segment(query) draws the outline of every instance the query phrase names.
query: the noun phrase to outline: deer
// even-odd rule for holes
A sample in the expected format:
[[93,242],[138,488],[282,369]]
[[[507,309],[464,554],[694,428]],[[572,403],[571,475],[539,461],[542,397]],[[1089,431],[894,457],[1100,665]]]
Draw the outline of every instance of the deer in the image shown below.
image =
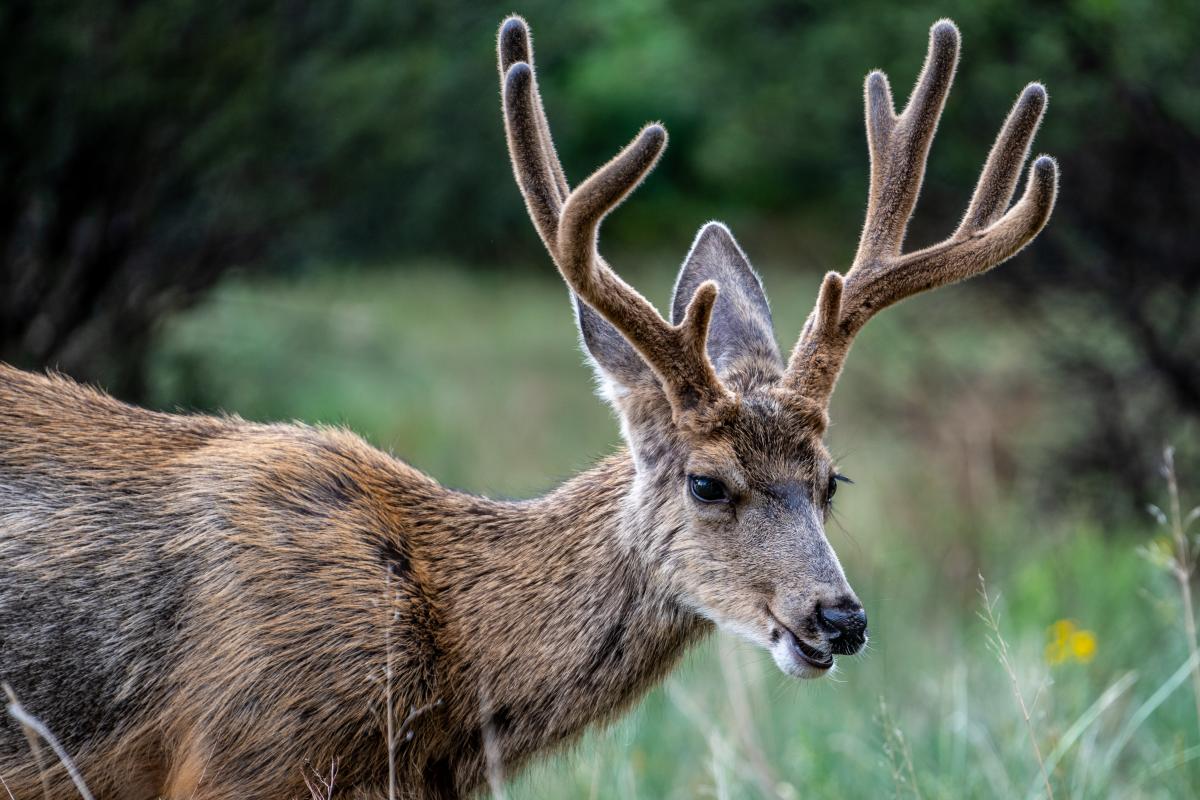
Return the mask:
[[[960,224],[944,242],[908,253],[902,249],[934,133],[956,69],[960,32],[948,19],[932,25],[926,61],[906,107],[897,115],[886,75],[871,71],[864,84],[870,175],[866,218],[853,262],[845,272],[829,271],[787,361],[781,356],[761,281],[727,227],[713,221],[700,228],[679,272],[668,318],[616,274],[596,248],[600,223],[652,171],[668,141],[662,124],[648,124],[609,162],[571,189],[554,147],[537,82],[529,27],[516,15],[503,21],[497,38],[503,117],[512,169],[536,231],[570,291],[582,344],[620,424],[623,447],[542,497],[513,503],[454,491],[342,428],[248,422],[234,416],[169,414],[136,408],[62,376],[0,367],[0,682],[55,735],[96,798],[213,800],[304,797],[306,771],[335,765],[337,798],[464,798],[629,710],[696,643],[718,628],[767,651],[783,674],[818,679],[868,641],[867,616],[823,530],[842,477],[825,445],[829,403],[852,342],[873,315],[904,298],[986,272],[1023,249],[1048,222],[1057,192],[1057,162],[1045,155],[1033,160],[1021,199],[1011,202],[1048,99],[1040,83],[1025,86],[1003,125]],[[0,775],[16,797],[75,797],[66,767],[30,750],[21,724],[0,721]]]

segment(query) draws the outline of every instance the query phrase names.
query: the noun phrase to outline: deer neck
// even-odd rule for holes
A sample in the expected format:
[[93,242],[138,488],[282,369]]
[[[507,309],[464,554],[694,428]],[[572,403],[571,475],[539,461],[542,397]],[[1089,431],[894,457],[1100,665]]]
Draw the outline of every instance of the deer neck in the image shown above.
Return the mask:
[[628,452],[620,452],[541,499],[507,504],[457,495],[458,511],[448,547],[441,551],[434,574],[436,613],[441,625],[441,646],[450,669],[438,670],[463,707],[448,710],[462,726],[473,726],[493,738],[506,763],[518,762],[534,751],[573,739],[591,723],[613,718],[655,685],[710,625],[681,605],[652,555],[654,542],[670,536],[672,521],[634,501],[636,470]]

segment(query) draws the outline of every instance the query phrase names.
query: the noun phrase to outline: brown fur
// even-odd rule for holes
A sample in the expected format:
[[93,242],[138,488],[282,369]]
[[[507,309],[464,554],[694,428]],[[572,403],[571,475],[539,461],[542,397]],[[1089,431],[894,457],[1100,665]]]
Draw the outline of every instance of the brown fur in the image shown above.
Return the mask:
[[[401,796],[454,797],[478,787],[486,774],[483,733],[490,727],[506,775],[539,751],[571,741],[589,724],[613,718],[658,680],[709,624],[688,605],[699,600],[726,614],[754,617],[757,594],[740,598],[729,588],[758,581],[770,588],[813,583],[826,561],[812,558],[791,576],[751,553],[723,552],[688,535],[674,480],[646,487],[638,503],[633,462],[622,452],[537,501],[501,503],[450,491],[345,431],[160,414],[132,408],[66,379],[0,367],[0,559],[4,576],[0,607],[23,616],[24,636],[7,627],[2,674],[30,710],[47,721],[74,755],[97,797],[233,798],[298,796],[305,768],[337,761],[341,791],[384,797],[387,765],[384,675],[391,641],[394,725],[413,709],[441,703],[417,717],[397,749]],[[785,471],[803,480],[828,461],[823,449],[805,430],[779,430],[776,401],[763,394],[761,412],[687,450],[690,469],[739,470],[747,490]],[[38,772],[15,726],[0,724],[0,771],[19,798],[38,791]],[[681,434],[663,432],[663,450],[683,449]],[[77,627],[90,642],[72,645],[65,633]],[[58,769],[59,796],[72,796]]]
[[[62,377],[33,375],[0,364],[0,677],[61,739],[98,798],[201,800],[306,797],[305,776],[336,762],[338,798],[387,798],[393,769],[400,798],[459,798],[481,789],[490,774],[510,775],[532,757],[572,742],[590,725],[614,718],[646,692],[714,623],[768,650],[785,673],[816,678],[866,640],[866,617],[823,533],[837,474],[823,442],[827,397],[798,391],[780,356],[762,283],[727,229],[713,222],[701,229],[679,275],[670,324],[598,257],[594,241],[599,220],[642,179],[662,150],[666,133],[651,125],[618,157],[572,194],[556,158],[536,88],[528,30],[518,17],[501,26],[500,52],[510,153],[534,223],[574,292],[581,335],[605,395],[618,412],[627,447],[541,499],[505,503],[453,491],[343,430],[155,413],[128,406]],[[14,722],[0,720],[0,774],[18,798],[37,796],[44,776],[57,799],[74,793],[61,766],[41,772]],[[861,297],[854,273],[828,278],[808,332],[826,338],[846,332],[847,298]],[[1011,173],[989,163],[990,186],[963,222],[973,230],[998,214]],[[815,350],[836,378],[838,348],[825,343]]]

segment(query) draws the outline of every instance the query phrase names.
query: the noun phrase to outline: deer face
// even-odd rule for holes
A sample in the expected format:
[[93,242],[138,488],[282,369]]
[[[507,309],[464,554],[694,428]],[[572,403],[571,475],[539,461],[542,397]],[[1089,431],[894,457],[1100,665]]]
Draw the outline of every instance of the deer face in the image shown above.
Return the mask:
[[811,434],[784,399],[768,389],[740,395],[736,417],[690,446],[684,461],[683,477],[676,488],[683,528],[669,547],[682,592],[699,612],[723,627],[770,651],[780,670],[797,677],[818,677],[833,666],[833,654],[854,654],[866,643],[866,617],[823,530],[840,477],[819,437]]
[[682,319],[695,288],[710,280],[721,286],[709,323],[705,352],[730,396],[720,401],[719,411],[703,405],[693,414],[673,406],[654,370],[613,326],[581,303],[577,308],[584,344],[594,362],[602,390],[618,411],[639,471],[635,494],[637,507],[654,511],[643,527],[662,533],[636,545],[668,578],[684,604],[723,627],[770,651],[781,670],[797,677],[818,677],[833,667],[833,655],[856,653],[866,641],[866,618],[825,535],[824,526],[840,478],[821,439],[825,415],[781,384],[784,368],[773,334],[769,308],[758,278],[726,227],[712,222],[701,230],[681,271],[676,287],[675,318]]
[[1057,190],[1057,166],[1047,155],[1034,160],[1022,199],[1009,207],[1047,100],[1044,88],[1032,83],[1022,91],[993,147],[966,213],[955,233],[938,245],[903,254],[904,235],[922,181],[925,161],[956,68],[960,35],[948,19],[932,25],[926,62],[906,108],[896,115],[888,80],[878,71],[866,78],[867,134],[871,165],[867,218],[853,263],[847,274],[827,273],[816,303],[785,368],[773,335],[770,311],[761,284],[729,232],[716,222],[703,227],[679,275],[670,322],[605,264],[596,248],[599,223],[650,172],[666,145],[666,131],[651,123],[619,154],[572,191],[554,150],[535,78],[529,32],[523,20],[511,16],[501,27],[498,44],[506,132],[515,174],[538,233],[575,296],[579,326],[605,395],[617,410],[638,469],[634,498],[645,529],[663,533],[658,540],[638,540],[637,547],[673,581],[682,599],[719,624],[769,648],[783,671],[802,676],[821,674],[832,665],[832,653],[854,653],[866,640],[866,620],[824,535],[823,525],[838,477],[821,442],[829,399],[854,336],[876,312],[911,295],[985,272],[1018,252],[1042,229],[1051,214]]

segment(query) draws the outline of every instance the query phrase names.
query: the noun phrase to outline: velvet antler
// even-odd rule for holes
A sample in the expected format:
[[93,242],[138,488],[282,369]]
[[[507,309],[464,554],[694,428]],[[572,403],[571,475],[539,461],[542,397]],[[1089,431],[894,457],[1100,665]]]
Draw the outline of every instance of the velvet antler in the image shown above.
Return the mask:
[[515,16],[505,20],[499,31],[498,50],[507,141],[515,175],[536,229],[570,288],[610,323],[632,344],[661,380],[677,417],[732,398],[717,376],[705,350],[708,327],[718,288],[709,281],[696,288],[681,324],[673,326],[636,290],[623,281],[599,255],[596,245],[600,222],[648,175],[666,146],[667,134],[662,125],[648,124],[622,152],[571,192],[555,150],[536,81],[529,30],[523,19]]
[[826,406],[854,337],[877,311],[912,295],[983,273],[1014,255],[1034,238],[1046,224],[1054,204],[1057,185],[1057,163],[1047,155],[1035,159],[1022,199],[1008,208],[1047,101],[1045,89],[1035,82],[1024,88],[992,148],[964,218],[956,231],[943,242],[912,253],[901,253],[905,231],[919,193],[928,153],[958,60],[959,32],[952,22],[943,19],[932,26],[928,54],[920,77],[904,112],[896,116],[887,77],[877,70],[868,75],[865,88],[866,124],[871,165],[868,210],[856,257],[846,276],[828,272],[821,287],[818,300],[791,355],[785,384],[807,398]]

